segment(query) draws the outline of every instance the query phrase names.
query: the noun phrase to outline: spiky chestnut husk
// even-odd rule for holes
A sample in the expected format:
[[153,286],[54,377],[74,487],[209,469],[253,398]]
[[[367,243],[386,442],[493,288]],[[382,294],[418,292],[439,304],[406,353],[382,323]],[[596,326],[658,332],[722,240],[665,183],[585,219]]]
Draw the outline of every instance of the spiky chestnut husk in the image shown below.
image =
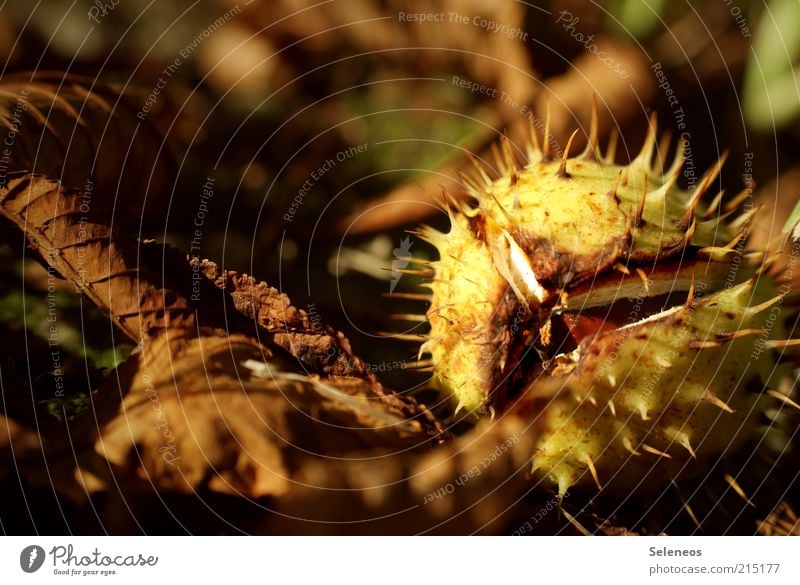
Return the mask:
[[654,460],[661,459],[655,478],[672,477],[690,458],[715,456],[754,435],[763,391],[774,372],[771,350],[783,344],[768,339],[780,331],[779,326],[762,333],[763,311],[778,298],[768,277],[743,267],[738,247],[751,213],[736,213],[743,196],[720,209],[721,193],[701,209],[701,199],[718,176],[724,157],[688,192],[676,186],[684,163],[682,143],[670,168],[663,169],[664,144],[654,158],[656,135],[654,118],[641,153],[628,166],[615,165],[613,147],[602,157],[598,151],[595,108],[588,146],[580,156],[569,158],[570,140],[559,160],[550,157],[547,129],[541,149],[532,128],[527,165],[519,169],[507,139],[496,157],[501,176],[494,179],[476,162],[476,173],[462,178],[476,205],[446,203],[452,229],[444,234],[427,227],[420,233],[439,250],[440,259],[433,263],[432,298],[427,314],[431,331],[419,354],[431,353],[434,384],[452,398],[456,410],[477,414],[504,407],[510,395],[528,385],[560,384],[577,399],[568,408],[561,403],[535,424],[546,429],[532,458],[534,470],[563,491],[572,486],[613,478],[628,487],[651,473]]

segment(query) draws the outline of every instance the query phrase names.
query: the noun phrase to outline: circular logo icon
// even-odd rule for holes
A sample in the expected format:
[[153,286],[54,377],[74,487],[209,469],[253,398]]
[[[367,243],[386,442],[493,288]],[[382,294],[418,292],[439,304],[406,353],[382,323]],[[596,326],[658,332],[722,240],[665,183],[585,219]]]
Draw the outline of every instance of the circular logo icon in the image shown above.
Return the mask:
[[45,551],[41,546],[35,545],[30,545],[23,549],[20,555],[20,565],[22,570],[27,573],[32,573],[41,568],[45,560]]

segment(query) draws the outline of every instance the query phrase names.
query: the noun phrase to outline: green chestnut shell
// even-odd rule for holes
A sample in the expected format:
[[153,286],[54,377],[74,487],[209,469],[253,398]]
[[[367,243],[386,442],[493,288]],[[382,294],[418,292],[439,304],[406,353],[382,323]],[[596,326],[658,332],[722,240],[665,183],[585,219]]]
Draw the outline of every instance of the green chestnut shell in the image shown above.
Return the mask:
[[575,400],[558,402],[545,413],[529,413],[541,436],[531,462],[535,475],[564,493],[569,487],[612,482],[626,490],[643,481],[663,485],[694,459],[711,459],[755,436],[765,391],[776,374],[773,351],[793,342],[775,341],[782,327],[764,327],[766,313],[783,299],[774,281],[744,259],[744,237],[754,209],[739,210],[749,191],[721,206],[721,193],[708,203],[701,202],[722,168],[724,157],[687,191],[677,185],[684,163],[682,143],[670,168],[664,168],[662,152],[655,152],[655,121],[640,153],[629,165],[615,165],[613,149],[600,156],[594,122],[586,151],[570,159],[569,143],[560,159],[550,157],[547,130],[542,150],[533,131],[525,166],[519,168],[507,139],[496,159],[500,177],[492,178],[482,165],[463,180],[475,204],[447,203],[452,228],[445,234],[427,227],[420,233],[440,252],[431,283],[430,333],[419,354],[429,354],[433,365],[432,383],[452,400],[455,411],[476,415],[505,410],[521,391],[556,386]]

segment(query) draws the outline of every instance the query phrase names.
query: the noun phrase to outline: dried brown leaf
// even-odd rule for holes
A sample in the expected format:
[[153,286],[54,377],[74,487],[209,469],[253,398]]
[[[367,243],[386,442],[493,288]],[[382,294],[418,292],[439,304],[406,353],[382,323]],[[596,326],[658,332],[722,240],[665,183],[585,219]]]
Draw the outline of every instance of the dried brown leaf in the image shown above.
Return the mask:
[[85,191],[90,205],[93,192],[105,193],[107,207],[116,209],[116,222],[136,226],[144,213],[159,206],[162,198],[171,192],[173,160],[170,146],[145,118],[139,118],[136,106],[120,89],[91,78],[52,72],[10,74],[0,79],[0,131],[5,130],[6,151],[3,161],[0,188],[5,188],[10,173],[27,172],[58,180],[65,186]]
[[186,297],[164,286],[162,276],[139,265],[137,246],[131,239],[115,235],[109,225],[110,212],[98,202],[85,209],[82,191],[64,189],[57,181],[25,173],[12,173],[5,189],[0,191],[0,214],[20,230],[31,248],[62,276],[74,284],[76,292],[82,293],[108,314],[131,339],[140,341],[155,329],[173,327],[195,327],[195,315]]
[[356,451],[372,449],[401,450],[429,447],[429,433],[419,421],[405,419],[374,398],[371,383],[351,379],[321,381],[280,369],[268,348],[243,335],[186,337],[167,332],[147,344],[109,379],[100,393],[125,395],[116,415],[100,422],[100,432],[92,445],[78,453],[77,485],[71,471],[56,477],[58,490],[75,497],[85,491],[122,489],[127,493],[140,493],[152,490],[192,494],[198,489],[249,497],[278,496],[292,489],[301,459],[311,456],[329,461]]

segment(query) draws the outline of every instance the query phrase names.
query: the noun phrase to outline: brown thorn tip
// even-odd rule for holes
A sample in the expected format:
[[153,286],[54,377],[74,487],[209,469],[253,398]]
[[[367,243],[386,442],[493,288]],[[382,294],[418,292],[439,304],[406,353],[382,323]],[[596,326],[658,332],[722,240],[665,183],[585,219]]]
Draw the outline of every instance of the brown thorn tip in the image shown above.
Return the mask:
[[795,346],[800,345],[800,339],[787,339],[785,340],[768,340],[765,342],[765,346],[771,349],[781,349]]
[[657,134],[657,115],[655,111],[650,114],[647,134],[641,150],[636,158],[635,162],[643,164],[648,168],[650,167],[653,153],[655,146]]
[[418,361],[405,364],[403,366],[404,369],[419,369],[428,368],[434,365],[432,360],[418,360]]
[[744,491],[738,483],[729,473],[724,476],[725,481],[729,484],[734,491],[738,495],[751,507],[756,507],[754,503],[747,497]]
[[501,140],[501,147],[505,165],[509,176],[511,185],[515,185],[519,178],[517,171],[517,166],[511,146],[511,143],[506,134],[504,134]]
[[422,323],[427,322],[427,318],[423,315],[415,314],[392,314],[390,317],[391,319],[396,320],[416,322],[420,322]]
[[641,226],[644,222],[643,218],[646,200],[649,188],[648,176],[645,172],[643,184],[643,192],[641,196],[641,199],[637,206],[632,222],[632,227],[637,228]]
[[590,456],[586,454],[583,461],[585,461],[599,491],[603,489],[595,466]]
[[619,198],[617,194],[620,184],[622,181],[622,177],[625,172],[623,168],[617,175],[614,184],[611,189],[607,194],[609,198],[619,202]]
[[641,268],[636,268],[636,272],[642,281],[646,292],[648,296],[650,291],[649,286],[650,282],[648,277],[645,271]]
[[[529,150],[529,157],[531,158],[541,156],[541,146],[538,137],[538,132],[535,125],[532,116],[529,120],[529,124],[530,144],[531,150]],[[532,160],[528,162],[533,162]]]
[[391,298],[412,300],[425,302],[429,302],[433,299],[432,295],[419,294],[411,293],[382,293],[382,296],[386,298]]
[[[585,536],[592,536],[592,533],[585,528],[575,517],[570,514],[564,509],[559,504],[559,508],[561,512],[567,519],[579,532]],[[559,492],[559,496],[560,498],[564,495]]]
[[385,271],[424,277],[431,278],[435,276],[435,273],[431,271],[408,269],[393,268],[385,267],[381,267],[381,270]]
[[673,457],[667,453],[666,453],[646,444],[642,444],[642,449],[652,454],[669,459]]
[[546,102],[545,125],[543,134],[542,159],[549,162],[551,153],[550,140],[551,107],[549,98]]
[[468,151],[467,154],[469,159],[479,176],[484,182],[487,188],[492,185],[492,180],[486,172],[484,166],[473,153]]
[[766,392],[769,396],[773,397],[798,410],[800,410],[800,404],[783,394],[777,391],[769,388]]
[[622,443],[626,450],[628,450],[632,455],[636,456],[640,456],[641,454],[637,451],[634,448],[630,440],[627,436],[623,436],[625,437],[622,437]]
[[480,185],[469,175],[465,172],[460,169],[456,169],[456,173],[465,189],[471,194],[477,198],[483,191]]
[[701,215],[702,219],[707,220],[711,219],[720,209],[721,202],[725,192],[725,189],[722,189],[714,198],[709,205],[708,209]]
[[592,97],[592,102],[590,126],[588,142],[583,154],[583,158],[589,160],[599,161],[600,157],[598,153],[599,145],[599,113],[598,100],[596,92],[593,92]]
[[710,392],[705,392],[702,398],[704,401],[716,406],[726,412],[732,413],[736,412],[729,405]]
[[606,151],[604,157],[605,162],[609,164],[613,164],[616,156],[616,151],[619,138],[619,130],[615,125],[611,130],[606,148]]
[[404,334],[385,332],[376,334],[380,337],[399,340],[402,341],[413,341],[411,342],[427,341],[429,338],[429,336],[421,334]]
[[491,148],[492,153],[497,169],[498,174],[501,176],[508,174],[508,170],[500,150],[497,145],[497,143],[492,143]]
[[684,434],[682,434],[679,440],[679,444],[685,448],[693,459],[697,459],[696,453],[692,447],[689,438]]
[[557,176],[561,178],[570,178],[571,176],[567,171],[567,160],[569,157],[569,152],[573,141],[575,137],[579,131],[579,129],[575,129],[569,139],[564,150],[559,168],[557,172]]
[[692,307],[695,301],[694,299],[695,295],[696,285],[695,279],[695,275],[696,274],[692,273],[691,278],[690,285],[686,301],[684,306],[687,308]]

